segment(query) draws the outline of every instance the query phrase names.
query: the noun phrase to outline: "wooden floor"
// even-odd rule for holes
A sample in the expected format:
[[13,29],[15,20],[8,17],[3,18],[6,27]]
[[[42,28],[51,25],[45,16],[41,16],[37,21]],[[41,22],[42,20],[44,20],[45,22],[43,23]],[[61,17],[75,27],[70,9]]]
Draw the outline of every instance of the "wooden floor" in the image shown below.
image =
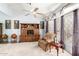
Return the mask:
[[[49,51],[45,52],[39,47],[37,42],[25,42],[23,43],[12,43],[4,44],[0,44],[0,56],[56,56],[56,50],[54,49],[53,48],[51,54]],[[63,54],[61,49],[60,48],[59,56],[72,56],[67,52],[65,50]]]

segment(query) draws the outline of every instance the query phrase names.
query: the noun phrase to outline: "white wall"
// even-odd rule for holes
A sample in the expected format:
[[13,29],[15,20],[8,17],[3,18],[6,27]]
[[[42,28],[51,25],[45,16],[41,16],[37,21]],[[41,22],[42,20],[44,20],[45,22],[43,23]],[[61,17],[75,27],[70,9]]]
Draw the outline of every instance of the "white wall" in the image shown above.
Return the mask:
[[[35,24],[33,23],[37,24],[35,23],[39,24],[40,27],[40,21],[45,21],[43,19],[39,18],[35,18],[34,16],[30,15],[26,16],[23,16],[19,18],[14,18],[17,19],[21,22],[19,23],[30,23]],[[45,33],[45,29],[39,29],[40,37],[42,38],[43,37]],[[13,18],[13,20],[14,20],[14,19]]]
[[54,20],[50,21],[48,21],[48,31],[50,32],[54,32]]
[[79,9],[79,4],[77,3],[75,4],[63,9],[62,13],[60,15],[60,11],[56,12],[56,16],[55,16],[51,19],[55,19],[61,17],[61,16],[73,11],[73,10],[78,9]]
[[[12,19],[7,17],[8,18],[4,17],[1,21],[0,19],[0,23],[3,23],[3,34],[7,34],[9,37],[8,42],[11,42],[12,38],[11,40],[11,34],[16,33],[18,36],[18,38],[19,39],[20,32],[20,29],[16,29],[12,28],[14,27],[14,22],[12,21],[17,20],[19,20],[20,23],[30,23],[34,24],[32,23],[39,24],[40,24],[40,21],[44,21],[44,20],[39,18],[35,18],[31,15],[27,15],[29,16],[23,16],[15,18]],[[11,29],[5,29],[5,20],[12,20],[11,21]],[[45,33],[42,33],[46,31],[42,29],[39,30],[39,31],[41,35],[41,36]],[[18,41],[17,39],[17,43],[19,41],[19,40]],[[2,14],[1,13],[1,15],[2,15]],[[5,19],[5,18],[6,18],[7,19]]]
[[57,41],[60,42],[60,38],[61,32],[61,18],[59,17],[60,18],[56,18],[56,23],[57,35]]

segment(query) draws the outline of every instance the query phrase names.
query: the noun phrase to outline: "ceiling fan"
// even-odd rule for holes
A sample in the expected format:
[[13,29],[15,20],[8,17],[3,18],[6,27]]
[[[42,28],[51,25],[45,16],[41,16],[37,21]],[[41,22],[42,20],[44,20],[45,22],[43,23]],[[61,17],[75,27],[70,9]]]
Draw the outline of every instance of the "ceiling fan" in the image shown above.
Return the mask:
[[34,8],[33,10],[29,11],[30,10],[25,10],[25,12],[28,12],[24,15],[27,16],[32,14],[35,18],[37,14],[38,15],[40,16],[40,15],[46,18],[46,15],[42,13],[36,12],[40,9],[38,8]]
[[31,10],[25,10],[25,12],[28,12],[24,15],[27,16],[32,14],[34,17],[37,17],[37,15],[40,16],[46,20],[50,19],[50,17],[42,13],[36,12],[40,9],[36,7],[37,8],[35,8]]
[[25,10],[23,11],[28,12],[24,15],[27,16],[31,14],[35,14],[39,9],[40,8],[35,8],[32,10]]

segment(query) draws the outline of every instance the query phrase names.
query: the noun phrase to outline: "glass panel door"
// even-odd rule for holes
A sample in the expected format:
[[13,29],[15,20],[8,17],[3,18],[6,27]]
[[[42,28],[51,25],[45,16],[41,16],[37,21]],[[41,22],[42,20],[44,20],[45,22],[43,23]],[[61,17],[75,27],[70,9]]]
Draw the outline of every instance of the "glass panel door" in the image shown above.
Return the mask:
[[60,42],[60,38],[61,28],[61,17],[60,17],[56,19],[56,27],[57,37],[57,41]]
[[65,50],[72,54],[72,45],[73,33],[73,12],[71,12],[65,15],[64,16],[64,40],[65,46]]

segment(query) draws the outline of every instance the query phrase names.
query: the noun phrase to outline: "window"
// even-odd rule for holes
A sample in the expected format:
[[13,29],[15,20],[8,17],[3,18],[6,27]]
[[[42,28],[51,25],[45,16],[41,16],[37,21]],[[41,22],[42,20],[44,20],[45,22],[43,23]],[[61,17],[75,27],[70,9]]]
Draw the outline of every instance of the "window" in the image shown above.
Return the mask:
[[5,28],[7,29],[11,29],[11,20],[5,20]]
[[44,21],[40,21],[40,28],[43,29],[44,29]]
[[19,20],[14,20],[14,29],[19,29]]

